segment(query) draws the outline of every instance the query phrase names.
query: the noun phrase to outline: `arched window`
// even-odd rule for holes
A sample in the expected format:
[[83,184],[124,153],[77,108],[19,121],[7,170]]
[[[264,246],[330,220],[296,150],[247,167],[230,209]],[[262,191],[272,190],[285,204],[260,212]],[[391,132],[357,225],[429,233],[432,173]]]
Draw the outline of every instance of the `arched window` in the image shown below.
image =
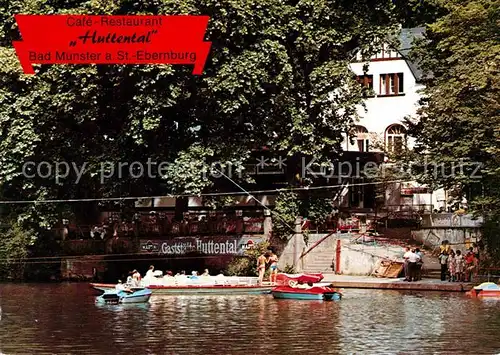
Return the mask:
[[393,153],[398,153],[402,151],[406,144],[406,128],[399,124],[393,124],[386,129],[385,139],[386,147],[387,151]]
[[369,135],[368,130],[363,126],[359,126],[359,125],[355,127],[356,142],[358,147],[358,151],[361,152],[368,152],[369,150]]

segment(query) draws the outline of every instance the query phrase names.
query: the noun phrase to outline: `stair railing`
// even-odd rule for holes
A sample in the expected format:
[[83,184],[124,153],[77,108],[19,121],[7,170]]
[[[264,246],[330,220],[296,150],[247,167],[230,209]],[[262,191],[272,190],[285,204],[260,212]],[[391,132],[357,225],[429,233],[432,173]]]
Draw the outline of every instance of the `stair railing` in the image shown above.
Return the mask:
[[330,233],[323,237],[312,245],[310,248],[303,252],[299,258],[300,261],[303,257],[304,257],[311,251],[314,249],[324,241],[328,238],[334,234],[336,234],[336,232],[330,232]]

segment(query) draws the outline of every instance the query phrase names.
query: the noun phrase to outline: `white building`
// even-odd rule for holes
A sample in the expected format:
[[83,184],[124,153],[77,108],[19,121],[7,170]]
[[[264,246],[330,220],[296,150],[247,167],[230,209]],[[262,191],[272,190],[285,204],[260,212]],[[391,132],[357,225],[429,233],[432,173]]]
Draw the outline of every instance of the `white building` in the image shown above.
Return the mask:
[[[405,146],[410,148],[415,143],[407,137],[404,117],[416,115],[420,98],[419,90],[424,88],[420,81],[422,74],[418,67],[407,58],[414,39],[423,36],[424,28],[414,28],[410,29],[402,29],[399,36],[400,47],[396,49],[387,45],[366,63],[359,54],[351,64],[351,68],[358,77],[360,84],[368,88],[365,102],[366,108],[360,107],[358,112],[361,118],[353,135],[344,141],[344,150],[354,152],[380,152],[393,153]],[[413,210],[418,211],[430,211],[445,206],[445,195],[443,190],[432,192],[413,182],[406,183],[390,185],[386,192],[386,199],[385,204],[389,211]],[[393,163],[386,158],[385,164]]]

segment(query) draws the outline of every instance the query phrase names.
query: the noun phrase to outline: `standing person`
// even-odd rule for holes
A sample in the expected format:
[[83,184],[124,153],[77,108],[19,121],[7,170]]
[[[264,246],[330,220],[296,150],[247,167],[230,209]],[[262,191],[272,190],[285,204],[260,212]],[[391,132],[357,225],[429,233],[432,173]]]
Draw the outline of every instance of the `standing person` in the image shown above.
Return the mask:
[[448,256],[444,250],[443,252],[441,252],[438,258],[441,266],[441,281],[446,281],[446,279],[448,268]]
[[450,254],[451,246],[450,242],[447,240],[445,240],[445,251],[448,256]]
[[455,257],[455,280],[460,282],[464,280],[464,259],[462,254],[461,256],[461,251],[457,249]]
[[477,244],[475,243],[473,243],[472,246],[472,251],[476,259],[477,257],[478,261],[480,259],[479,256],[480,256],[479,252],[479,248]]
[[444,254],[448,255],[451,248],[451,247],[448,240],[443,240],[440,247],[440,253],[444,253]]
[[417,249],[416,247],[415,252],[419,258],[419,261],[417,261],[416,266],[416,280],[418,281],[422,279],[421,274],[422,276],[423,258],[423,254],[418,247]]
[[277,255],[273,252],[271,252],[271,254],[269,258],[269,262],[271,263],[270,268],[270,282],[273,284],[275,284],[277,279],[278,269],[278,259]]
[[258,281],[260,286],[263,282],[264,274],[265,274],[266,264],[267,263],[271,253],[267,252],[266,253],[259,256],[257,260],[257,261]]
[[479,246],[475,243],[473,243],[473,249],[472,251],[474,255],[474,277],[477,277],[479,270],[480,254],[479,250],[480,250]]
[[409,276],[408,280],[409,282],[413,281],[417,281],[417,275],[416,277],[417,269],[417,262],[421,260],[420,259],[419,255],[415,253],[415,250],[411,250],[409,254],[408,255],[408,268]]
[[408,269],[409,262],[408,260],[411,253],[410,249],[411,248],[407,247],[405,248],[405,252],[403,256],[404,262],[404,271],[405,277],[404,281],[409,281],[409,267]]
[[448,262],[449,280],[450,282],[455,281],[456,273],[456,259],[455,252],[452,250],[450,250],[450,254],[448,258]]
[[471,282],[472,278],[472,276],[475,266],[475,259],[473,251],[473,250],[472,246],[467,253],[465,257],[465,282]]
[[444,253],[446,248],[446,242],[447,241],[443,240],[440,246],[440,254]]
[[154,280],[154,267],[155,266],[151,265],[146,273],[144,277],[145,282],[150,283]]

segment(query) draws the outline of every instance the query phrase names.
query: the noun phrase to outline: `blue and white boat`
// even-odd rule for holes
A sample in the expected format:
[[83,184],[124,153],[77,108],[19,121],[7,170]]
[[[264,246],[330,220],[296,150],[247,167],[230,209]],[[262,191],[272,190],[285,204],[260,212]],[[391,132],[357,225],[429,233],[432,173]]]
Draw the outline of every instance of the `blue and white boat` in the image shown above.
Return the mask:
[[289,285],[291,286],[281,286],[275,287],[272,291],[273,298],[280,299],[310,300],[323,300],[328,301],[335,300],[339,300],[342,298],[342,294],[339,291],[327,286],[314,286],[305,288]]
[[148,289],[144,288],[134,288],[129,291],[117,290],[106,290],[103,294],[96,298],[96,302],[102,304],[117,304],[140,303],[147,303],[151,297],[152,291]]

